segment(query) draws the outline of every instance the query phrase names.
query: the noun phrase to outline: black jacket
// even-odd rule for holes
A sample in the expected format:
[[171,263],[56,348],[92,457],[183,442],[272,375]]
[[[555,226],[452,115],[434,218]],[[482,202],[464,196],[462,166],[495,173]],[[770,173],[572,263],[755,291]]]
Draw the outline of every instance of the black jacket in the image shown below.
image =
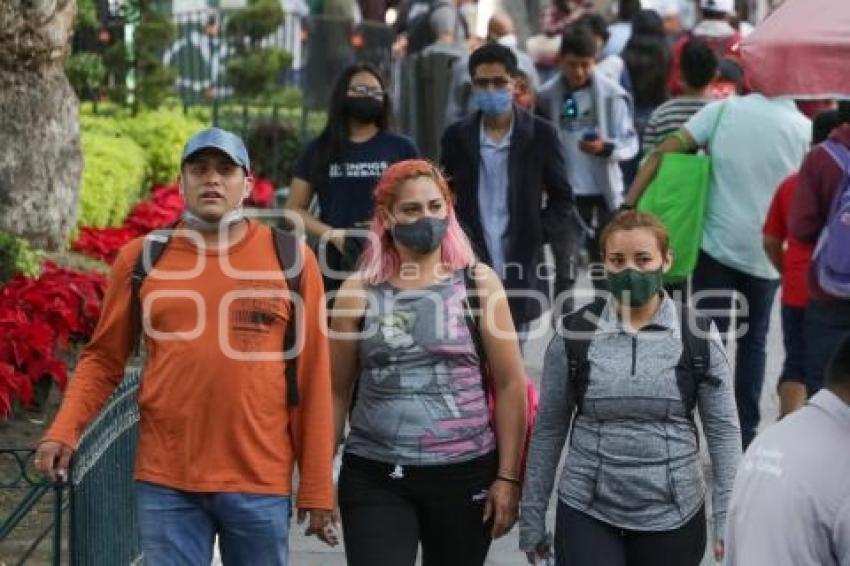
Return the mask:
[[[509,302],[516,325],[538,318],[549,305],[549,281],[554,278],[551,266],[545,267],[542,246],[544,241],[543,214],[547,215],[547,222],[565,219],[573,213],[573,194],[567,179],[565,152],[555,128],[547,122],[515,106],[508,167],[509,221],[505,254],[506,266],[503,283],[509,295]],[[451,187],[456,196],[456,210],[458,218],[481,261],[491,263],[485,243],[478,204],[481,112],[450,125],[442,137],[441,164],[448,176]],[[543,297],[516,296],[511,297],[511,291],[539,291]],[[544,192],[547,196],[546,211],[542,213]]]

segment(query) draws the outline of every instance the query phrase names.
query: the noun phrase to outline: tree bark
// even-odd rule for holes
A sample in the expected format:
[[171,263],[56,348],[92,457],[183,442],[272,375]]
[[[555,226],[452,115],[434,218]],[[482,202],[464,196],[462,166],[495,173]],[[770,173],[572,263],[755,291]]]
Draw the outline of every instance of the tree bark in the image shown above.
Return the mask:
[[60,250],[76,222],[78,197],[83,161],[79,138],[78,101],[64,74],[64,63],[69,51],[76,11],[76,0],[0,0],[0,230],[25,238],[38,247],[50,250]]

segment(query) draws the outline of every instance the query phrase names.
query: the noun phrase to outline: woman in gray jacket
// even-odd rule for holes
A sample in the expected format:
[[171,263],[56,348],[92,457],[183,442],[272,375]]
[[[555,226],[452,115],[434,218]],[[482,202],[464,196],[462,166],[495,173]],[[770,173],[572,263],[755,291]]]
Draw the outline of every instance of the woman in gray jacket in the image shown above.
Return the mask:
[[[740,432],[727,356],[717,330],[710,321],[687,308],[682,309],[662,289],[662,277],[672,260],[667,232],[653,216],[631,211],[619,214],[602,233],[600,244],[612,295],[568,316],[549,346],[545,358],[540,410],[529,449],[520,523],[520,545],[532,563],[554,551],[558,566],[632,566],[655,565],[698,566],[706,548],[705,487],[693,410],[698,407],[713,466],[714,555],[719,561],[723,555],[722,537],[727,506],[741,450]],[[570,442],[559,484],[554,546],[547,540],[545,518],[560,456],[569,433]]]

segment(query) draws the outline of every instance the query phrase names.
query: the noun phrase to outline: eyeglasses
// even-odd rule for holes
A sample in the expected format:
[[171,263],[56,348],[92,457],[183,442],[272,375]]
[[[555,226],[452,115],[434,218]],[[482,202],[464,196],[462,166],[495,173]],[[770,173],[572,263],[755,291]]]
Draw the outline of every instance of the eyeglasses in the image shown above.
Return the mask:
[[507,87],[509,83],[509,79],[502,77],[494,77],[490,78],[484,77],[474,78],[472,82],[475,87],[481,89],[487,89],[492,85],[493,88],[499,89],[503,89]]
[[354,85],[349,87],[348,92],[355,95],[360,96],[368,96],[377,98],[381,98],[384,96],[384,92],[382,88],[373,86],[363,85]]
[[578,115],[578,106],[575,99],[570,92],[565,98],[562,109],[561,117],[567,119],[575,119]]

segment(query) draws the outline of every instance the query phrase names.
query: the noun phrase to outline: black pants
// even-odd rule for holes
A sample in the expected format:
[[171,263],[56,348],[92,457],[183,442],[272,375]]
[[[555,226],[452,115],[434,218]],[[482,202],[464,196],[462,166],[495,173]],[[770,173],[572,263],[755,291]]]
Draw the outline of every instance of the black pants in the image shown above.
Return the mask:
[[657,532],[624,530],[602,522],[559,501],[556,516],[555,551],[557,566],[660,566],[664,565],[687,566],[699,566],[704,555],[707,540],[704,507],[682,527],[674,530]]
[[416,560],[418,545],[423,545],[423,566],[480,566],[484,563],[491,541],[492,522],[483,523],[482,518],[488,490],[497,472],[498,463],[495,453],[464,463],[441,466],[404,467],[401,471],[390,465],[347,454],[343,458],[338,487],[347,564],[351,566],[413,566]]
[[844,337],[850,335],[850,300],[823,302],[816,300],[810,300],[807,306],[805,316],[806,364],[806,378],[807,392],[809,396],[814,395],[824,384],[826,368],[833,355],[840,345]]
[[590,276],[594,287],[604,288],[604,275],[599,268],[593,269],[593,264],[598,264],[602,262],[599,246],[599,237],[603,229],[613,216],[603,196],[576,196],[576,208],[584,223],[594,231],[592,237],[587,236],[574,217],[563,219],[564,225],[548,229],[555,266],[555,298],[553,305],[560,306],[561,314],[569,313],[573,308],[574,301],[565,299],[565,292],[572,290],[578,277],[579,259],[581,250],[585,245],[591,267]]

